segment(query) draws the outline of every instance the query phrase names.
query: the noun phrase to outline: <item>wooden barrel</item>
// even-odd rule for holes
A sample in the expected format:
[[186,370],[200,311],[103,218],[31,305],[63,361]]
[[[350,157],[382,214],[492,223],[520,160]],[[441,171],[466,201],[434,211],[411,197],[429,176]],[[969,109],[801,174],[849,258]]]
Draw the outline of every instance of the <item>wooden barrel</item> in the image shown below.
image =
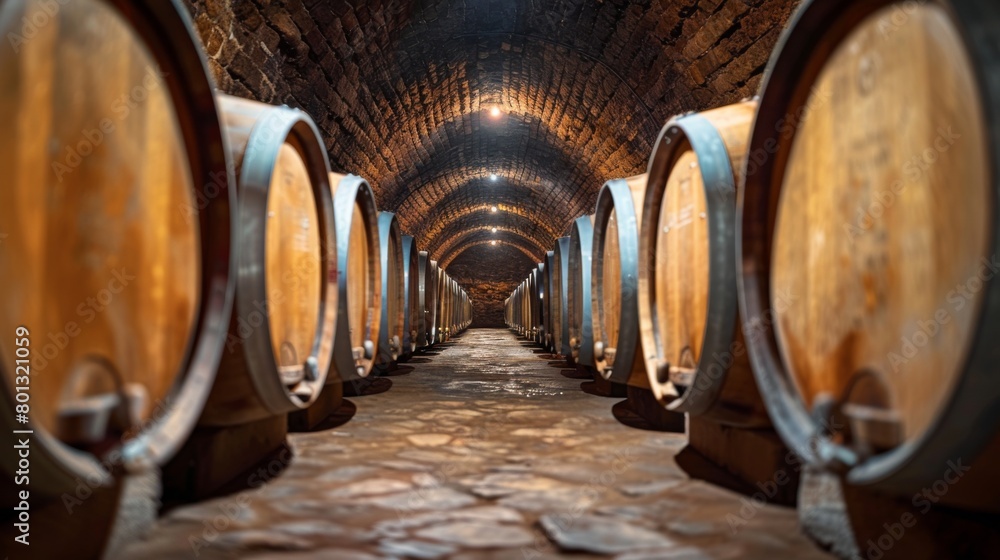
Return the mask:
[[464,328],[468,329],[472,325],[474,318],[473,306],[473,302],[467,292],[465,292],[465,315]]
[[525,307],[526,307],[525,298],[526,300],[528,278],[526,279],[518,286],[517,317],[517,322],[516,324],[518,333],[521,337],[525,337],[527,328],[526,327],[527,321]]
[[593,232],[593,215],[578,217],[570,226],[570,238],[568,265],[567,299],[568,303],[567,317],[570,355],[578,364],[589,367],[595,367],[593,352],[593,336],[591,283],[592,261],[591,255]]
[[647,178],[645,174],[625,179],[616,179],[607,182],[600,191],[595,209],[592,251],[592,314],[595,367],[602,376],[617,383],[626,383],[638,367],[644,370],[638,331],[638,300],[637,287],[639,260],[638,238],[642,215],[636,212],[642,207]]
[[397,361],[403,350],[404,329],[406,305],[405,284],[405,276],[401,235],[395,214],[388,212],[379,212],[378,219],[379,232],[382,303],[381,324],[378,347],[377,364],[388,367],[391,363]]
[[553,352],[569,358],[571,353],[569,348],[568,307],[569,250],[570,242],[570,237],[563,237],[558,239],[555,247],[552,274],[551,303],[553,346]]
[[435,339],[437,343],[446,342],[448,335],[448,330],[449,326],[448,321],[451,301],[450,294],[451,285],[450,278],[447,274],[444,269],[438,268],[438,302],[435,326]]
[[554,251],[547,251],[544,258],[545,268],[540,291],[542,310],[542,336],[541,343],[545,349],[552,351],[553,347],[552,326],[552,282],[554,263]]
[[422,312],[419,306],[419,258],[417,246],[413,237],[408,235],[402,235],[402,252],[404,275],[404,319],[403,356],[410,356],[418,346],[423,331],[422,326]]
[[941,477],[957,459],[972,468],[940,498],[941,503],[995,511],[1000,508],[1000,486],[994,480],[1000,461],[1000,378],[997,374],[1000,286],[995,277],[1000,234],[996,161],[1000,161],[1000,76],[998,4],[985,0],[915,3],[814,0],[803,5],[770,63],[751,138],[745,185],[740,194],[740,301],[755,374],[772,419],[786,443],[805,459],[845,473],[848,483],[904,498],[941,483]]
[[458,332],[462,332],[470,326],[471,322],[471,301],[467,293],[464,288],[459,287],[458,310]]
[[522,281],[515,290],[514,295],[514,301],[512,302],[513,328],[518,335],[523,336],[523,299],[524,285],[525,281]]
[[335,243],[332,200],[328,180],[329,167],[323,141],[313,121],[303,112],[218,94],[218,104],[237,176],[237,196],[239,203],[239,255],[236,298],[230,322],[227,345],[214,386],[198,423],[213,426],[242,424],[308,407],[318,396],[326,380],[333,349],[332,342],[337,314],[337,292],[330,278],[334,264],[332,253]]
[[449,277],[450,285],[450,307],[448,315],[449,333],[449,339],[457,334],[460,324],[460,317],[461,295],[460,288],[457,282],[454,278]]
[[535,322],[535,318],[537,314],[537,291],[535,287],[537,275],[537,264],[526,280],[525,286],[526,292],[523,306],[525,310],[524,325],[524,337],[533,342],[537,328]]
[[439,297],[439,274],[438,261],[434,260],[429,260],[428,282],[427,287],[429,296],[426,309],[425,320],[427,339],[427,346],[433,346],[437,341],[437,329]]
[[709,417],[727,424],[746,426],[767,426],[769,421],[753,377],[739,321],[736,282],[736,190],[741,178],[756,102],[752,101],[671,119],[662,130],[651,157],[640,235],[638,301],[641,339],[647,375],[653,392],[670,410]]
[[[0,138],[0,168],[6,176],[0,195],[0,284],[5,289],[0,310],[0,424],[9,438],[12,430],[32,430],[30,460],[32,520],[44,501],[75,493],[82,480],[92,489],[115,485],[111,471],[167,461],[187,438],[210,391],[224,345],[233,296],[235,199],[211,82],[184,8],[171,1],[110,2],[91,0],[60,4],[55,12],[50,1],[8,0],[0,4],[0,28],[7,43],[0,53],[0,114],[6,127]],[[17,453],[8,448],[0,457],[0,503],[6,508],[16,496]],[[31,38],[22,36],[24,21],[36,22]],[[41,554],[46,544],[31,536],[32,549]],[[79,542],[78,554],[98,554]],[[104,535],[92,534],[94,547],[101,547]],[[28,423],[17,422],[15,415],[24,413]]]
[[539,262],[533,272],[531,284],[531,319],[532,334],[531,339],[538,344],[543,344],[544,338],[544,318],[543,314],[544,296],[544,284],[545,280],[546,266],[544,262]]
[[436,282],[435,261],[431,260],[427,252],[420,250],[418,267],[419,271],[419,293],[422,323],[419,347],[427,347],[433,345],[433,323],[436,306]]
[[330,173],[330,184],[334,194],[334,210],[337,245],[337,278],[339,294],[339,301],[336,333],[334,337],[334,361],[328,382],[334,383],[366,377],[374,364],[380,333],[382,311],[381,264],[379,244],[378,213],[373,193],[367,181],[358,176]]

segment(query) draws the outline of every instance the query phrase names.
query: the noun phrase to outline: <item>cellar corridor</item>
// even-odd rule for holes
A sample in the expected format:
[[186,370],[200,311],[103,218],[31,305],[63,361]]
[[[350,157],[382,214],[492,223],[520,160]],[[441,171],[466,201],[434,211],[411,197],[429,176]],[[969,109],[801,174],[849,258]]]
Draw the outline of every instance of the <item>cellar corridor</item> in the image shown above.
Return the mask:
[[375,557],[548,559],[569,553],[574,558],[608,557],[689,560],[708,558],[827,558],[800,532],[795,509],[751,503],[748,498],[688,477],[672,459],[685,445],[685,435],[636,429],[618,422],[611,409],[618,400],[586,392],[564,364],[507,330],[473,329],[435,350],[413,358],[393,375],[380,378],[359,397],[347,397],[340,425],[287,436],[294,457],[281,456],[248,476],[249,490],[174,509],[162,517],[146,539],[133,542],[120,552],[127,558],[313,558],[361,560]]

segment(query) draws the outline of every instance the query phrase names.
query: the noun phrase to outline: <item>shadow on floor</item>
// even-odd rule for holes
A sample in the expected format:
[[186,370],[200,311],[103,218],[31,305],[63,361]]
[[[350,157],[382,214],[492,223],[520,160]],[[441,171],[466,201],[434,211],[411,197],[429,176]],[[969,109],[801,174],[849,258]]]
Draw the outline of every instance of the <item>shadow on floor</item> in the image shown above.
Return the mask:
[[592,376],[586,372],[581,372],[576,369],[563,369],[559,372],[563,376],[572,379],[588,380],[592,380]]
[[367,378],[344,383],[344,396],[355,397],[360,397],[380,394],[389,391],[393,384],[392,380],[385,377],[374,377],[369,376]]

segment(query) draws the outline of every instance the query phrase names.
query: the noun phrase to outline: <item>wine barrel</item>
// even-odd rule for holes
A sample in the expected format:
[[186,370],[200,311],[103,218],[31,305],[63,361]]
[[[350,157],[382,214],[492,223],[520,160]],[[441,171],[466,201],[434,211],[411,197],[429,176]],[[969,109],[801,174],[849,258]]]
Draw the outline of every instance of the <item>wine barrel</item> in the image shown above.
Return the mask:
[[537,263],[525,281],[525,286],[526,292],[523,304],[524,312],[524,326],[525,332],[523,336],[530,341],[534,342],[537,329],[536,320],[538,305],[538,293],[536,287],[536,282],[538,273]]
[[388,212],[379,212],[378,219],[379,230],[382,303],[381,324],[376,364],[387,367],[393,362],[397,361],[403,349],[406,295],[405,276],[401,235],[395,214]]
[[540,342],[545,349],[552,351],[552,292],[552,273],[554,266],[554,251],[547,251],[544,260],[545,265],[544,272],[540,288],[540,296],[542,307],[541,315],[542,317],[542,336]]
[[431,345],[431,320],[436,294],[434,283],[435,278],[428,253],[424,251],[418,251],[418,296],[421,319],[418,336],[418,347],[425,347]]
[[[616,179],[607,182],[600,191],[595,209],[592,251],[592,314],[595,367],[604,378],[622,384],[627,383],[635,370],[644,366],[639,346],[637,281],[639,264],[638,241],[642,215],[636,212],[642,208],[647,176],[643,174],[626,179]],[[646,385],[646,379],[640,379],[639,384]]]
[[458,309],[458,313],[457,318],[459,322],[459,332],[463,332],[471,325],[471,301],[468,294],[464,288],[459,288]]
[[[740,191],[740,300],[754,373],[774,423],[786,443],[806,460],[844,473],[850,485],[905,498],[941,482],[942,474],[958,459],[972,468],[940,498],[940,503],[993,511],[1000,509],[1000,486],[994,481],[1000,462],[1000,378],[997,374],[1000,288],[995,261],[1000,240],[997,163],[1000,159],[1000,66],[996,2],[982,0],[916,3],[816,0],[804,4],[771,59],[750,141],[745,187]],[[905,24],[898,23],[898,12],[905,9]]]
[[593,232],[593,215],[578,217],[570,226],[570,238],[567,291],[568,311],[567,315],[570,355],[577,363],[587,367],[595,367],[593,352],[593,335],[591,283],[592,260],[591,255]]
[[451,285],[448,296],[449,297],[448,312],[448,339],[458,334],[459,320],[458,318],[462,295],[455,279],[449,276],[448,281]]
[[568,358],[570,358],[568,318],[568,289],[570,237],[560,237],[555,247],[552,274],[552,285],[550,289],[552,296],[550,300],[552,307],[552,320],[553,352]]
[[436,342],[436,327],[438,303],[438,264],[436,260],[432,260],[428,258],[428,265],[426,273],[425,327],[426,337],[426,346],[433,346]]
[[539,262],[533,272],[532,285],[532,340],[539,345],[544,345],[544,315],[543,308],[545,303],[544,298],[546,267],[545,262]]
[[742,426],[767,426],[769,421],[753,377],[738,315],[736,280],[736,190],[746,160],[747,144],[757,102],[749,101],[708,111],[674,118],[662,129],[651,158],[640,233],[638,291],[640,333],[646,369],[652,392],[670,410],[708,417],[723,423]]
[[523,310],[523,294],[525,281],[522,281],[515,290],[515,299],[512,305],[513,321],[513,327],[519,336],[523,336],[524,327]]
[[333,189],[337,247],[337,274],[339,301],[336,333],[333,338],[334,350],[333,369],[328,379],[329,384],[367,377],[373,367],[379,339],[382,312],[381,263],[379,243],[378,213],[372,189],[366,180],[358,176],[330,173],[330,184]]
[[[167,461],[188,437],[209,393],[223,349],[234,290],[235,193],[227,169],[228,158],[213,94],[214,88],[184,8],[169,0],[114,2],[91,0],[63,3],[53,13],[51,1],[9,0],[0,3],[0,29],[11,44],[0,50],[0,114],[6,124],[0,139],[0,167],[8,178],[0,192],[0,284],[5,289],[0,310],[0,411],[5,432],[31,429],[30,472],[33,522],[44,502],[75,493],[82,480],[95,490],[117,486],[112,472]],[[17,498],[13,486],[18,457],[10,448],[0,455],[1,503],[5,508]],[[90,526],[93,543],[76,545],[78,554],[97,554],[104,541],[96,520]],[[41,22],[29,40],[22,36],[24,21]],[[33,550],[41,554],[46,544],[32,537]],[[118,104],[124,93],[132,106]]]
[[403,352],[404,356],[412,355],[419,345],[419,341],[423,331],[422,326],[422,313],[419,306],[419,259],[417,246],[414,237],[407,235],[402,235],[402,245],[404,277],[404,325]]
[[447,340],[449,332],[449,315],[451,303],[451,285],[450,278],[443,268],[438,268],[438,305],[435,326],[435,339],[439,344]]
[[325,383],[332,354],[337,302],[336,288],[329,279],[335,263],[331,253],[335,245],[332,199],[329,189],[329,166],[323,141],[313,121],[301,111],[218,94],[218,104],[236,172],[239,207],[239,256],[236,297],[229,329],[228,343],[213,388],[198,423],[205,426],[237,425],[302,409],[314,402]]

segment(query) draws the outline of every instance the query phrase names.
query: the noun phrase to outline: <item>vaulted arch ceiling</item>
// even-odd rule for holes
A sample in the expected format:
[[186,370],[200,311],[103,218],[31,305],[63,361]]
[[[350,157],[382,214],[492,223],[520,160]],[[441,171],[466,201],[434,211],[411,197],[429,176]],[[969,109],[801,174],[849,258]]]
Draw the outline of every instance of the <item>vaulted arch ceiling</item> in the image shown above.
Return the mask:
[[[591,211],[598,189],[606,180],[642,172],[659,129],[673,114],[731,103],[754,94],[771,49],[796,0],[531,0],[354,0],[330,2],[318,0],[188,0],[221,90],[238,95],[301,107],[313,117],[324,135],[333,169],[362,175],[372,183],[381,209],[397,212],[402,228],[439,259],[448,260],[466,243],[467,234],[495,224],[498,217],[484,209],[495,206],[519,218],[516,227],[533,251],[545,251],[575,217]],[[473,253],[487,260],[501,252],[480,250]],[[509,264],[489,259],[483,269]]]

